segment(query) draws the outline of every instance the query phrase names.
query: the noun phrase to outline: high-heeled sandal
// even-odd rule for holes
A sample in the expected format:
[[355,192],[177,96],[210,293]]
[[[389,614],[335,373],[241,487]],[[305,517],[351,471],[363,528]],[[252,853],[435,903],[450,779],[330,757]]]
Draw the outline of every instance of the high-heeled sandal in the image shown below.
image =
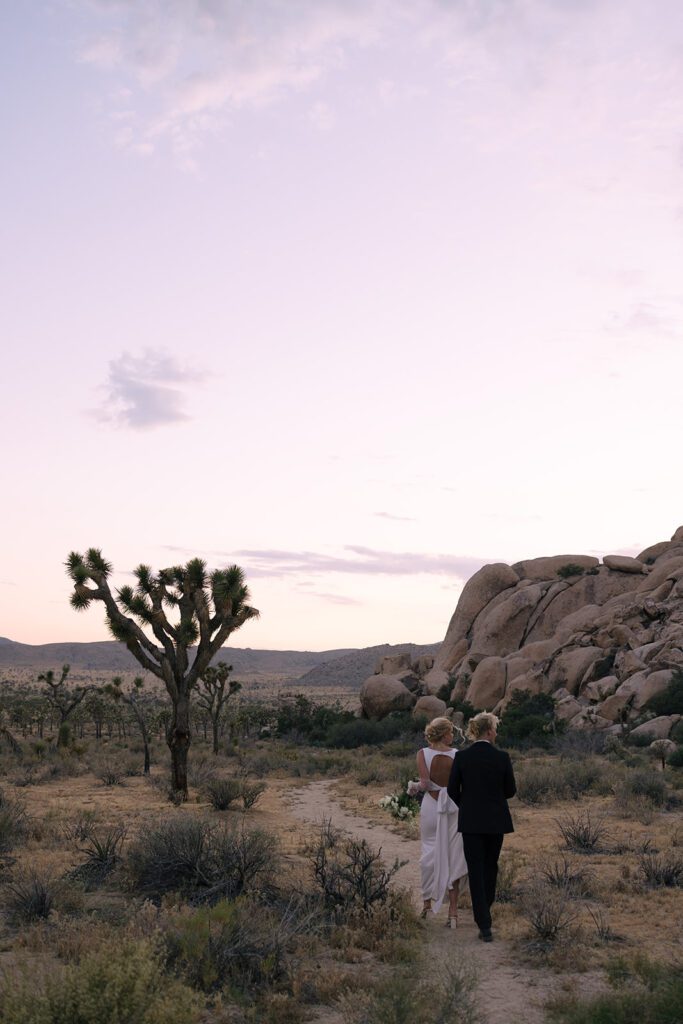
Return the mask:
[[450,929],[456,929],[458,926],[458,917],[457,912],[453,915],[449,914],[446,923],[446,927]]
[[420,917],[422,920],[426,920],[429,913],[431,909],[431,905],[424,905],[420,913]]

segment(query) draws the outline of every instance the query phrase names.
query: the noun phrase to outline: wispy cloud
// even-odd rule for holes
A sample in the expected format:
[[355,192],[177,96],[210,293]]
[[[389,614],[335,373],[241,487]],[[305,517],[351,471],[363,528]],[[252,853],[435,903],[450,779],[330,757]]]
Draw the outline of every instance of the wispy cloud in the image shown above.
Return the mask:
[[402,522],[416,522],[416,518],[397,515],[385,511],[375,512],[373,516],[393,521]]
[[143,430],[182,422],[190,419],[184,408],[185,400],[184,387],[202,380],[204,376],[202,372],[182,366],[170,355],[158,350],[145,350],[142,355],[136,356],[126,352],[109,362],[107,380],[101,387],[105,394],[102,406],[92,414],[100,421],[136,430]]
[[[246,108],[257,108],[318,87],[328,75],[350,66],[353,53],[374,49],[378,56],[374,97],[381,106],[396,99],[397,83],[386,78],[383,57],[387,50],[410,39],[413,53],[423,53],[463,104],[465,129],[479,129],[494,148],[501,125],[513,120],[518,137],[537,130],[555,135],[559,122],[572,134],[593,134],[608,143],[606,124],[640,150],[664,140],[679,147],[680,103],[670,101],[682,78],[678,51],[681,41],[680,9],[674,0],[662,0],[654,21],[647,0],[629,0],[624,16],[624,0],[347,0],[250,0],[191,0],[164,4],[154,0],[80,0],[93,28],[80,56],[83,62],[123,79],[127,90],[111,112],[126,123],[118,132],[119,143],[145,153],[165,139],[181,160],[192,161],[191,152],[203,136],[223,130],[229,115]],[[577,183],[588,189],[611,187],[616,182],[614,161],[597,158]],[[310,108],[312,125],[326,130],[332,126],[332,111],[322,98]],[[615,109],[607,109],[610,94],[614,97]],[[400,85],[410,91],[414,82]]]
[[[425,574],[451,577],[460,580],[466,579],[492,559],[421,552],[392,552],[355,545],[347,545],[342,548],[342,554],[334,555],[308,551],[290,551],[274,549],[243,549],[232,552],[218,551],[204,552],[205,557],[227,561],[236,561],[242,564],[248,577],[280,577],[294,575],[318,576],[328,574],[379,575],[406,575]],[[188,549],[166,546],[166,550],[181,552],[185,555],[196,554]]]
[[648,336],[649,338],[670,339],[683,337],[683,301],[678,297],[670,298],[651,298],[636,302],[622,311],[611,314],[606,325],[606,329],[610,334]]

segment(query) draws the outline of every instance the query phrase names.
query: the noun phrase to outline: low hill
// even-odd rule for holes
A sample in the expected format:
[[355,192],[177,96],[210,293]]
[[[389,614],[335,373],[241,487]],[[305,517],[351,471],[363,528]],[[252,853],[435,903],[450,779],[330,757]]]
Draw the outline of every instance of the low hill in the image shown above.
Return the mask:
[[374,673],[376,664],[381,657],[389,654],[410,653],[413,658],[423,655],[435,655],[440,647],[439,643],[420,645],[407,643],[395,645],[386,644],[345,652],[334,658],[320,663],[303,674],[296,682],[303,687],[323,687],[336,688],[340,687],[357,690],[368,677]]
[[[40,671],[51,668],[57,669],[68,662],[74,670],[126,672],[141,671],[139,665],[123,644],[116,641],[108,641],[85,643],[56,643],[40,645],[22,644],[6,638],[0,638],[0,668],[33,669]],[[332,661],[353,653],[352,649],[342,649],[319,652],[279,651],[232,648],[225,646],[215,660],[224,660],[233,665],[235,678],[240,675],[251,677],[267,676],[296,679],[328,661]]]

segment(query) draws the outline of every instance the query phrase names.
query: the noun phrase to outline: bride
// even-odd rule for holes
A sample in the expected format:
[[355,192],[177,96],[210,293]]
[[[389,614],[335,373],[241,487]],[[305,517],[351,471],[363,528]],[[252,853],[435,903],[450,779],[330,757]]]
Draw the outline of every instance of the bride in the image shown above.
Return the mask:
[[423,905],[421,916],[425,919],[429,911],[436,913],[440,908],[447,892],[449,903],[447,928],[457,927],[457,907],[461,880],[467,873],[461,835],[458,831],[458,808],[448,796],[446,789],[456,751],[453,747],[454,727],[449,718],[437,717],[426,726],[425,735],[428,745],[417,753],[417,764],[419,775],[419,789],[425,791],[420,813],[420,827],[422,850],[420,861]]

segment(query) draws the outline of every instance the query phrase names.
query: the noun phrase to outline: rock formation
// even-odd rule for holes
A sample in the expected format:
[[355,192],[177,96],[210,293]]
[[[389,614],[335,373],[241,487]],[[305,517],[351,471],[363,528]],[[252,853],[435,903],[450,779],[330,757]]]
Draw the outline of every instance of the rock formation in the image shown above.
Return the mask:
[[[411,665],[409,655],[383,659],[361,689],[362,713],[375,718],[399,708],[414,708],[417,714],[439,706],[423,699],[437,694],[447,684],[452,687],[451,699],[466,699],[476,708],[502,712],[516,689],[555,695],[558,716],[571,728],[613,729],[647,712],[648,702],[667,687],[675,668],[683,668],[683,530],[681,526],[669,541],[650,546],[637,556],[606,555],[601,562],[592,556],[571,554],[523,560],[511,566],[500,562],[484,566],[466,583],[432,666],[428,658]],[[670,724],[657,720],[657,738],[666,738],[677,717],[669,715]]]

